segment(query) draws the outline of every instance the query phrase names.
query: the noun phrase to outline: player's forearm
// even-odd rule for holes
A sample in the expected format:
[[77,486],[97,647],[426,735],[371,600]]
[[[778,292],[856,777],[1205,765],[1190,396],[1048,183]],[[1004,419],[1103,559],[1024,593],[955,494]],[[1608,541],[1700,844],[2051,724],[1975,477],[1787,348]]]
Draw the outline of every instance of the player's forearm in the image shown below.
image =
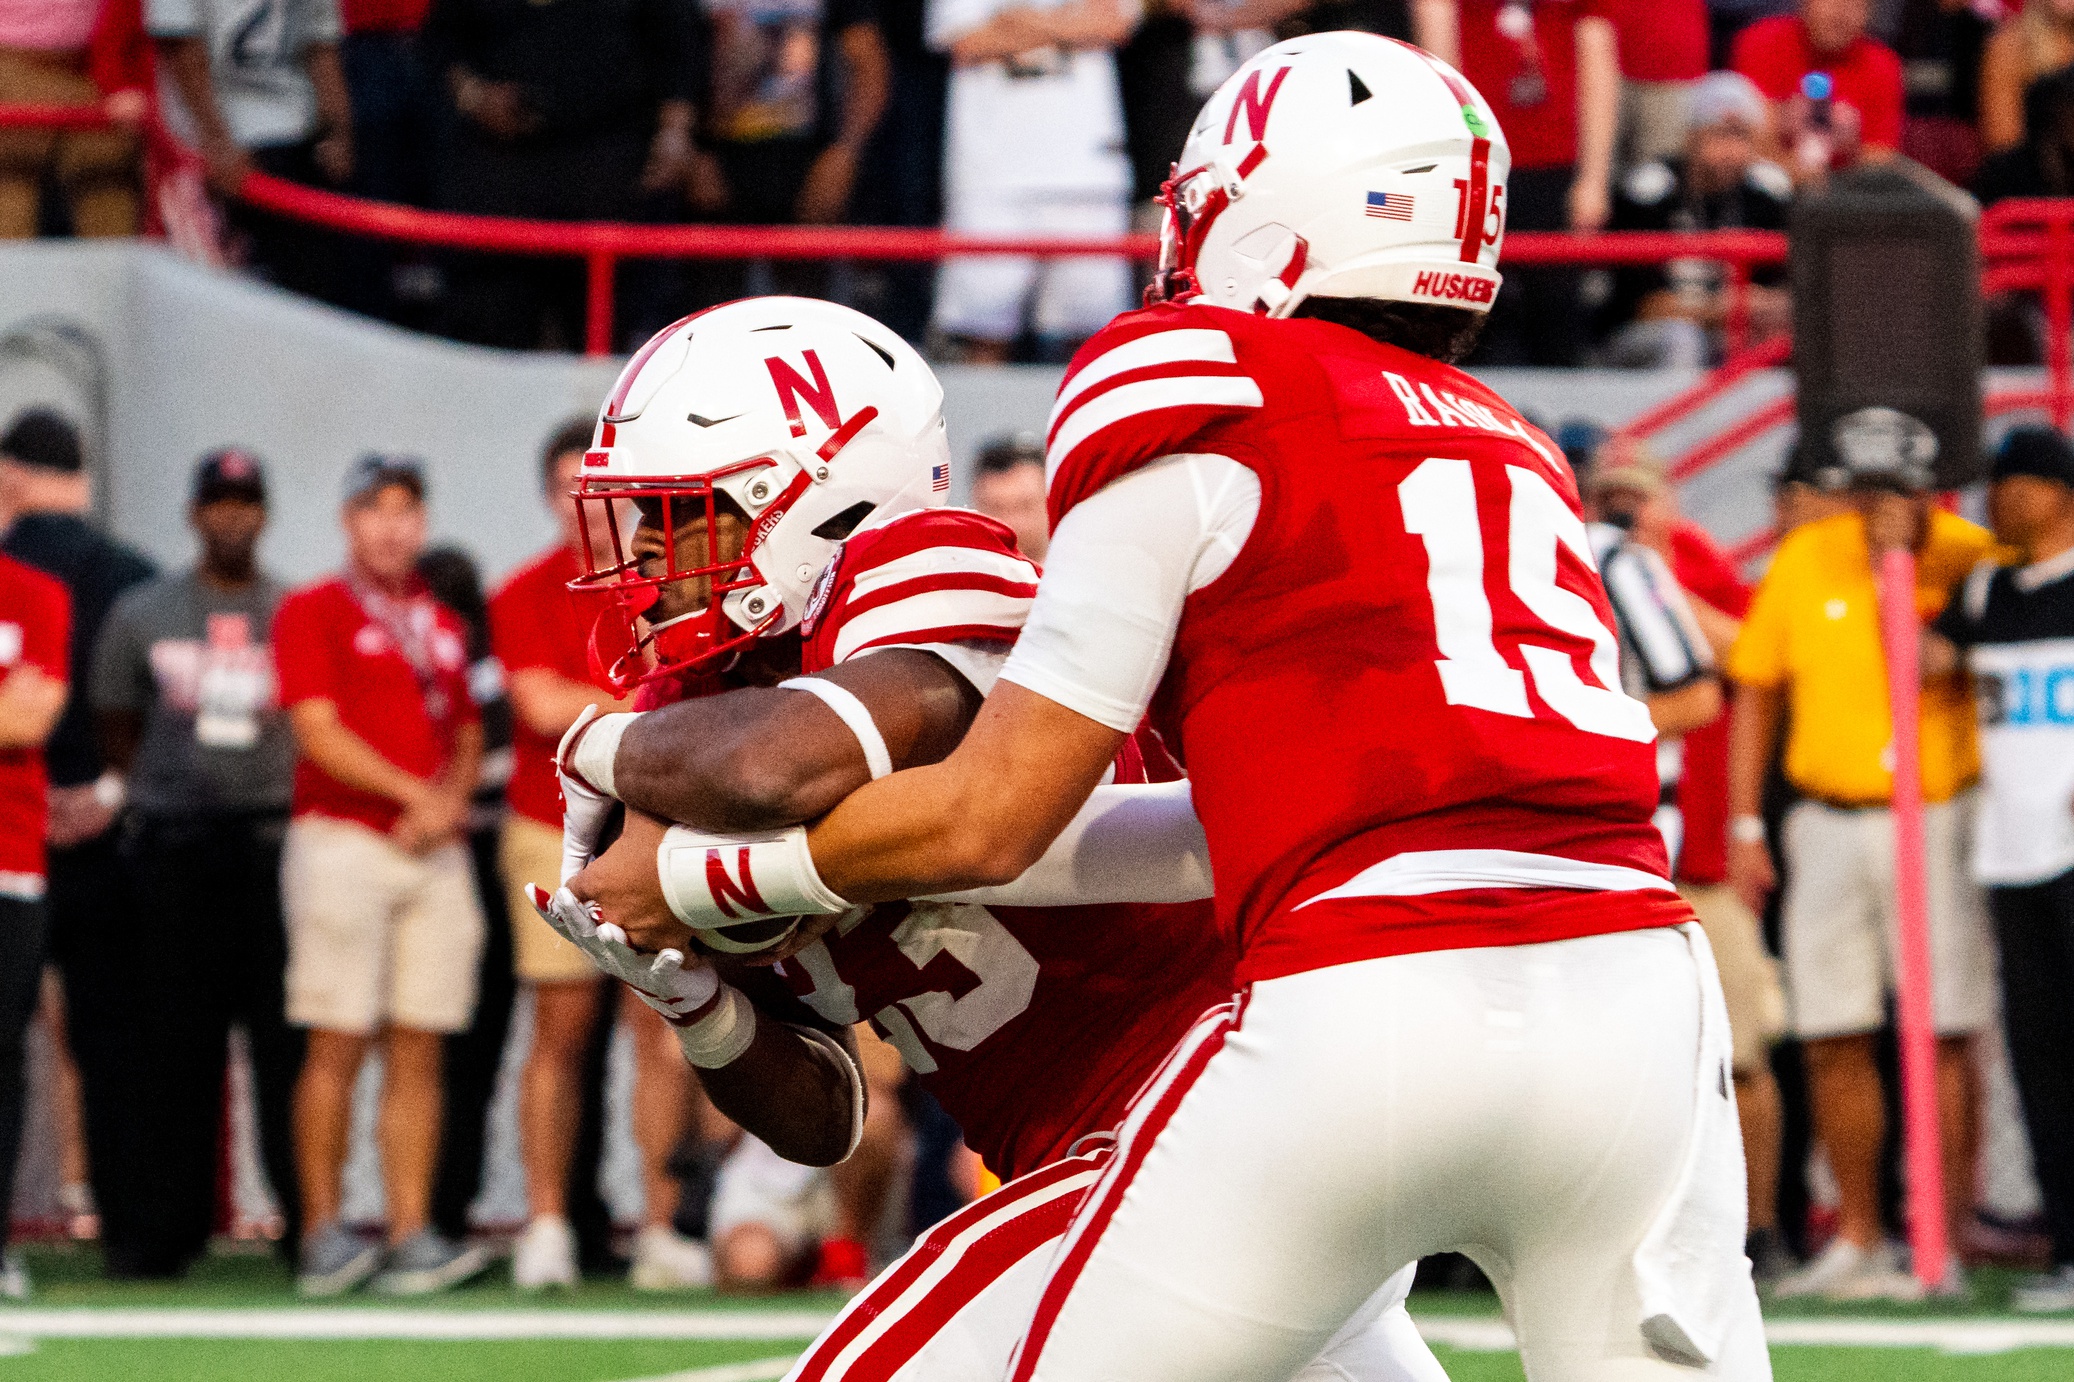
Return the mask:
[[1728,747],[1728,773],[1729,807],[1732,816],[1753,816],[1760,815],[1764,780],[1774,751],[1783,714],[1784,690],[1739,684],[1734,689]]
[[821,748],[787,733],[788,695],[770,688],[750,688],[654,710],[634,721],[621,738],[614,761],[614,794],[630,807],[667,820],[723,833],[768,830],[799,824],[821,814],[871,779],[860,752],[838,740]]
[[[820,817],[872,778],[875,755],[886,770],[939,762],[955,748],[979,705],[978,692],[934,653],[894,648],[854,659],[826,672],[773,688],[750,688],[667,707],[635,719],[619,739],[612,770],[614,794],[631,807],[703,830],[731,833],[780,829]],[[852,724],[831,703],[847,708]],[[804,682],[822,694],[797,689]]]
[[1076,814],[1106,770],[1125,736],[1005,679],[997,685],[959,748],[941,764],[893,774],[858,790],[808,832],[808,846],[823,886],[852,903],[886,901],[1010,883],[1035,864]]
[[1038,861],[1010,884],[946,894],[940,900],[1011,906],[1070,906],[1109,903],[1175,903],[1211,898],[1213,882],[1205,835],[1194,811],[1188,782],[1158,784],[1122,784],[1099,787]]
[[826,1047],[758,1011],[756,1036],[740,1058],[716,1069],[693,1069],[715,1108],[788,1161],[811,1166],[830,1166],[843,1160],[850,1150],[855,1112],[854,1072],[842,1069],[838,1057]]

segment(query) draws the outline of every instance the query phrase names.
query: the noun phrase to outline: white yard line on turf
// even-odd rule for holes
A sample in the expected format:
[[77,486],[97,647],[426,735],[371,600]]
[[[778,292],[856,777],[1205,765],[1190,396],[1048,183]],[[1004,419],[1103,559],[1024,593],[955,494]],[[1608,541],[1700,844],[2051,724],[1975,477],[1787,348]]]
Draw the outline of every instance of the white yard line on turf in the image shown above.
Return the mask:
[[[200,1338],[274,1340],[687,1340],[787,1341],[813,1339],[833,1317],[832,1313],[809,1310],[680,1311],[676,1312],[382,1309],[369,1307],[256,1309],[49,1309],[0,1307],[0,1342],[46,1338]],[[1767,1324],[1769,1342],[1777,1346],[1934,1348],[1952,1354],[1998,1353],[2025,1348],[2074,1348],[2074,1319],[2030,1319],[2008,1317],[1964,1320],[1786,1319]],[[1422,1333],[1432,1343],[1473,1351],[1511,1351],[1516,1345],[1508,1325],[1496,1317],[1415,1316]],[[681,1375],[681,1382],[724,1382],[728,1374],[706,1370]],[[772,1367],[773,1360],[730,1366]]]
[[635,1380],[635,1382],[772,1382],[783,1377],[797,1360],[796,1354],[750,1362],[699,1368]]
[[[2025,1348],[2074,1348],[2074,1319],[1997,1318],[1965,1320],[1790,1319],[1767,1322],[1767,1340],[1774,1346],[1877,1348],[1933,1348],[1948,1354],[1994,1354]],[[1414,1319],[1428,1342],[1468,1351],[1513,1351],[1517,1345],[1509,1326],[1497,1318],[1422,1316]]]
[[318,1309],[0,1309],[0,1335],[35,1338],[194,1338],[301,1340],[806,1340],[815,1337],[833,1317],[832,1312],[788,1311],[611,1312],[607,1311],[425,1310],[362,1308]]

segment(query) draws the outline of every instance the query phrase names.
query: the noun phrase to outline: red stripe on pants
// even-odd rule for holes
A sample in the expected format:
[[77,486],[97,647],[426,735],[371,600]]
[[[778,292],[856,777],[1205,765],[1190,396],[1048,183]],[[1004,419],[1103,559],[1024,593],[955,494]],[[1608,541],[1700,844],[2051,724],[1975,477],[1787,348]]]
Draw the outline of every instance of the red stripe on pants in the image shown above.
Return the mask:
[[1126,1121],[1123,1139],[1111,1168],[1084,1203],[1086,1216],[1072,1228],[1067,1244],[1044,1289],[1030,1327],[1011,1366],[1010,1382],[1030,1382],[1049,1334],[1075,1284],[1155,1140],[1243,1013],[1243,1001],[1235,1008],[1200,1026],[1191,1043],[1178,1050],[1170,1064],[1179,1066],[1163,1089],[1155,1085],[1154,1101],[1140,1121],[1135,1113]]
[[[829,1371],[839,1357],[862,1333],[894,1307],[915,1282],[977,1226],[1024,1199],[1036,1196],[1075,1175],[1084,1174],[1097,1162],[1095,1157],[1069,1158],[1041,1168],[964,1207],[927,1231],[906,1256],[852,1301],[832,1328],[809,1352],[794,1382],[829,1382],[838,1375]],[[961,1263],[918,1304],[928,1307],[934,1321],[931,1333],[1020,1256],[997,1264],[984,1280],[973,1281]],[[883,1373],[847,1370],[840,1376],[860,1382],[865,1378],[889,1375],[904,1357]],[[978,1242],[989,1243],[996,1235],[1020,1225],[1025,1215],[997,1226]],[[1068,1218],[1083,1196],[1061,1196],[1062,1215]],[[960,1282],[965,1294],[953,1302],[943,1294],[951,1282]],[[875,1341],[864,1357],[877,1360],[882,1344]],[[1063,1221],[1049,1230],[1051,1237],[1063,1231]]]

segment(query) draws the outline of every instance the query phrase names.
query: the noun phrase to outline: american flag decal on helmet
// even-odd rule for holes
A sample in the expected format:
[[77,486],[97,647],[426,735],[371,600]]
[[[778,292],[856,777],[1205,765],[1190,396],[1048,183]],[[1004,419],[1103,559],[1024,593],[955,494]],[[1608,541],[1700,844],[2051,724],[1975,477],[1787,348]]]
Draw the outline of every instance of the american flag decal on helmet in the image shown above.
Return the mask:
[[946,493],[950,486],[950,467],[947,462],[931,466],[931,487],[933,493]]
[[1366,215],[1370,217],[1404,221],[1409,221],[1413,218],[1415,199],[1414,194],[1370,191],[1366,198]]

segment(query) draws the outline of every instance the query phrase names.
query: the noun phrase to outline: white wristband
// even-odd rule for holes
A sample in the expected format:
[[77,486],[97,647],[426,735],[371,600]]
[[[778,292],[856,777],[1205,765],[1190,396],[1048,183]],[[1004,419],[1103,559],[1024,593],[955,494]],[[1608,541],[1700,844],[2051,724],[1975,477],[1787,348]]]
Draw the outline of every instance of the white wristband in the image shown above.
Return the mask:
[[732,1063],[743,1054],[754,1039],[756,1024],[755,1009],[746,996],[732,986],[722,985],[711,1012],[689,1024],[675,1027],[680,1048],[689,1064],[702,1069],[717,1069]]
[[1742,815],[1732,818],[1729,824],[1729,834],[1732,841],[1744,844],[1761,844],[1767,841],[1767,829],[1762,817],[1754,815]]
[[850,904],[824,886],[815,868],[803,827],[793,827],[777,835],[758,838],[719,837],[675,825],[666,832],[658,852],[658,871],[664,896],[675,917],[695,929],[712,929],[767,917],[834,914],[847,910]]
[[888,749],[867,707],[855,694],[831,681],[817,677],[799,677],[780,682],[777,688],[801,691],[815,696],[839,716],[858,740],[873,780],[885,777],[894,770]]
[[595,720],[575,746],[569,765],[580,777],[608,796],[617,797],[614,781],[614,767],[620,741],[626,731],[639,716],[640,712],[617,712],[604,715]]

